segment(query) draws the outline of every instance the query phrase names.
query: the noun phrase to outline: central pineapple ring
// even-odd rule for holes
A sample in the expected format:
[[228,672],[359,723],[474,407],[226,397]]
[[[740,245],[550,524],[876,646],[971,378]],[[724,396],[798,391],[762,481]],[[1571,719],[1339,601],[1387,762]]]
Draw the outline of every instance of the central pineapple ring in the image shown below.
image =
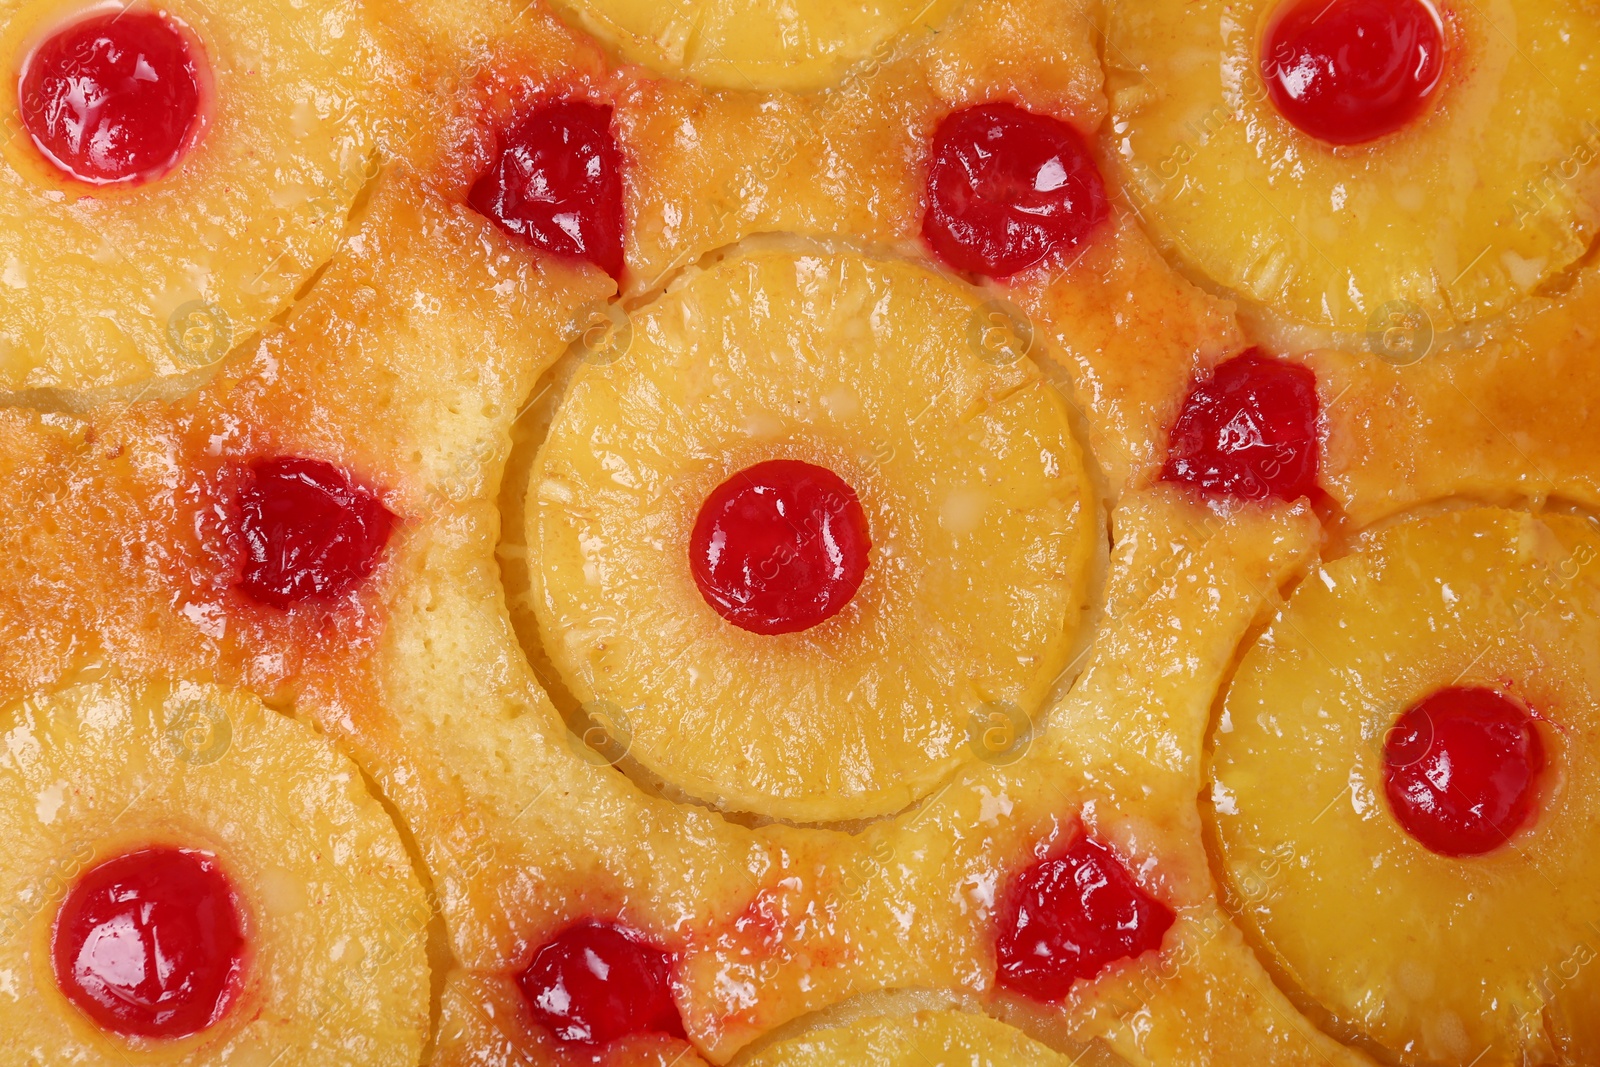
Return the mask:
[[[721,808],[794,821],[833,822],[880,816],[907,807],[965,759],[1009,757],[1012,744],[986,745],[1000,722],[1022,740],[1083,635],[1098,541],[1096,507],[1063,400],[1030,360],[985,348],[988,309],[961,286],[922,268],[849,254],[813,255],[766,251],[729,259],[685,279],[633,318],[631,346],[623,359],[581,365],[535,463],[526,512],[532,591],[544,647],[574,698],[625,723],[627,757],[685,794]],[[823,469],[853,490],[870,527],[870,562],[854,595],[801,629],[755,631],[725,619],[698,587],[689,551],[703,506],[730,477],[771,460]]]

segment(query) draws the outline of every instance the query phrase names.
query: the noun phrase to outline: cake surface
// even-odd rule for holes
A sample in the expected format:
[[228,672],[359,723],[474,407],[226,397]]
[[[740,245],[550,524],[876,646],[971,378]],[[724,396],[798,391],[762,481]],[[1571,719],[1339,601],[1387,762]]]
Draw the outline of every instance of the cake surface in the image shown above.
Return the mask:
[[0,1064],[921,1065],[1580,1067],[1600,1060],[1599,875],[1585,845],[1600,799],[1600,281],[1595,275],[1593,11],[1563,0],[1292,0],[1255,4],[1026,0],[648,4],[622,0],[86,5],[0,0],[8,134],[0,161],[0,819]]

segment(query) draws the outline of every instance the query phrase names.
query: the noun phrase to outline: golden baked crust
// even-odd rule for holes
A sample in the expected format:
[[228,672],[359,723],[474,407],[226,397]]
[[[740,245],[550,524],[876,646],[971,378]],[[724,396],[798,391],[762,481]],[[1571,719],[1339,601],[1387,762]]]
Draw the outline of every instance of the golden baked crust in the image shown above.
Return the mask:
[[[13,394],[0,409],[0,703],[52,701],[91,670],[114,684],[179,679],[248,694],[318,732],[356,766],[408,848],[430,908],[401,941],[425,948],[434,997],[430,1036],[412,1059],[435,1063],[777,1064],[981,1049],[997,1064],[1510,1064],[1524,1050],[1564,1067],[1593,1060],[1599,985],[1585,967],[1514,974],[1539,1041],[1510,1045],[1486,1030],[1484,1056],[1442,1038],[1419,1052],[1387,1018],[1352,1022],[1327,992],[1290,973],[1218,827],[1219,716],[1322,574],[1351,564],[1382,524],[1468,503],[1509,509],[1503,522],[1577,526],[1600,501],[1594,267],[1580,261],[1562,281],[1466,328],[1443,321],[1398,359],[1385,334],[1303,321],[1295,306],[1237,309],[1226,284],[1167,258],[1158,228],[1121,196],[1112,134],[1123,120],[1104,93],[1103,10],[1048,0],[970,0],[909,25],[882,20],[804,53],[764,52],[771,69],[741,88],[707,55],[618,36],[628,4],[471,2],[370,7],[371,43],[401,102],[373,136],[384,160],[337,246],[281,321],[163,399],[75,392]],[[596,560],[548,479],[586,507],[627,470],[605,460],[619,405],[585,403],[586,392],[671,365],[640,406],[695,369],[681,338],[706,346],[772,343],[770,391],[722,387],[717,427],[826,404],[867,375],[834,350],[816,375],[781,377],[787,329],[677,329],[716,300],[684,298],[695,285],[743,286],[750,307],[782,295],[785,269],[825,304],[857,269],[937,290],[983,314],[967,343],[1005,349],[985,388],[1030,391],[1049,430],[1038,464],[1081,454],[1073,544],[1031,558],[1052,573],[1040,616],[1072,618],[1084,636],[1037,653],[1051,668],[1019,718],[905,717],[943,732],[918,760],[887,761],[868,804],[830,778],[830,732],[765,724],[788,782],[777,789],[711,743],[674,746],[672,702],[700,693],[684,681],[651,716],[618,722],[581,675],[612,639],[577,622],[644,593],[621,580],[570,610],[551,561]],[[1113,192],[1110,217],[1069,255],[998,283],[941,268],[921,241],[928,137],[948,112],[993,99],[1016,102],[1105,141],[1093,149]],[[400,519],[372,577],[337,603],[278,611],[234,589],[237,554],[223,519],[243,465],[268,455],[314,456],[350,472]],[[512,118],[555,97],[605,103],[624,158],[625,271],[619,281],[511,238],[465,203]],[[1087,831],[1175,916],[1157,950],[1121,960],[1047,1004],[996,984],[996,926],[1017,873]],[[1193,385],[1255,345],[1316,374],[1322,459],[1317,493],[1293,501],[1209,499],[1163,476],[1173,425]],[[598,917],[638,929],[669,953],[684,1035],[631,1035],[598,1050],[561,1042],[534,1017],[515,977],[564,928]],[[648,430],[658,451],[710,463],[694,434],[669,435],[675,409]],[[719,630],[710,615],[683,647],[712,663]],[[1573,864],[1555,892],[1589,899],[1596,873]],[[665,622],[641,611],[626,636],[648,652]],[[875,381],[879,419],[916,388]],[[938,435],[982,423],[965,408],[939,412]],[[876,310],[908,335],[921,323],[886,299]],[[1347,755],[1333,752],[1307,779],[1342,775]],[[1600,607],[1575,596],[1569,612],[1591,624]],[[303,1048],[280,1062],[324,1062]]]

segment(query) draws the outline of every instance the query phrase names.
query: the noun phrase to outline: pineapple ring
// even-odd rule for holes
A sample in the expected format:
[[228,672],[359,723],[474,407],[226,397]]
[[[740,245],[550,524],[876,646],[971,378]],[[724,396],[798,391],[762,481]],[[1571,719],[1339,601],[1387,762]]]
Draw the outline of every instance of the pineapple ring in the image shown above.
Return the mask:
[[[8,845],[0,871],[0,899],[9,902],[0,922],[0,973],[37,991],[27,998],[0,997],[2,1043],[29,1064],[120,1062],[129,1056],[144,1062],[415,1065],[429,1027],[429,978],[424,931],[432,913],[392,821],[363,787],[356,767],[316,735],[249,696],[188,682],[143,685],[99,681],[20,703],[5,717],[5,758],[0,763],[0,830]],[[55,983],[49,958],[50,933],[59,901],[79,874],[105,860],[155,843],[213,851],[241,898],[248,944],[243,992],[222,1020],[187,1039],[156,1042],[111,1037],[72,1007]]]
[[[1213,823],[1235,910],[1285,978],[1329,1016],[1335,1033],[1377,1041],[1407,1063],[1486,1063],[1557,1062],[1545,1021],[1593,1012],[1565,975],[1595,936],[1591,921],[1600,909],[1600,882],[1588,844],[1600,810],[1600,529],[1593,520],[1482,509],[1439,513],[1368,533],[1356,553],[1329,563],[1305,580],[1276,622],[1240,663],[1214,737]],[[1404,831],[1384,799],[1384,736],[1402,711],[1433,691],[1454,685],[1499,687],[1535,711],[1549,758],[1538,815],[1505,845],[1484,855],[1456,860],[1430,852]],[[1558,1062],[1594,1062],[1599,1047]]]
[[[316,269],[330,258],[355,199],[374,172],[372,117],[376,73],[361,0],[295,5],[260,0],[210,6],[189,0],[161,0],[159,7],[185,24],[199,41],[212,77],[206,132],[169,175],[130,189],[79,185],[50,169],[20,126],[14,77],[0,93],[0,142],[0,344],[0,390],[109,387],[195,370],[215,361],[282,310]],[[86,5],[55,0],[0,0],[0,68],[11,72],[33,43]]]
[[1438,331],[1508,308],[1584,255],[1600,225],[1600,70],[1587,58],[1600,50],[1600,20],[1567,0],[1439,0],[1449,43],[1435,107],[1404,129],[1367,145],[1333,149],[1300,132],[1274,110],[1257,63],[1260,37],[1275,0],[1165,0],[1160,4],[1117,3],[1109,21],[1106,55],[1112,108],[1111,143],[1126,168],[1126,190],[1159,242],[1222,286],[1297,322],[1382,335],[1396,321],[1427,321]]
[[[571,693],[611,736],[604,758],[636,760],[648,776],[719,808],[802,822],[838,822],[902,810],[969,757],[1003,760],[1020,755],[1038,710],[1084,634],[1098,544],[1096,504],[1062,398],[1020,351],[986,347],[991,313],[959,285],[920,267],[855,254],[749,253],[691,275],[633,317],[625,356],[611,350],[580,365],[537,458],[525,507],[533,600],[544,647]],[[705,603],[689,571],[690,531],[706,495],[735,472],[773,458],[802,460],[833,470],[857,491],[871,526],[872,563],[858,592],[838,615],[808,631],[769,637],[734,628]]]
[[1069,1067],[1078,1061],[1037,1042],[1011,1026],[989,1017],[955,1010],[929,1010],[901,1016],[873,1016],[845,1026],[822,1029],[778,1042],[746,1061],[746,1067],[830,1067],[837,1064],[872,1064],[878,1067]]
[[884,60],[899,36],[915,32],[931,36],[962,0],[879,0],[870,4],[840,4],[811,0],[797,4],[784,0],[555,0],[556,7],[626,60],[670,76],[692,78],[716,89],[808,91],[839,85],[852,68]]

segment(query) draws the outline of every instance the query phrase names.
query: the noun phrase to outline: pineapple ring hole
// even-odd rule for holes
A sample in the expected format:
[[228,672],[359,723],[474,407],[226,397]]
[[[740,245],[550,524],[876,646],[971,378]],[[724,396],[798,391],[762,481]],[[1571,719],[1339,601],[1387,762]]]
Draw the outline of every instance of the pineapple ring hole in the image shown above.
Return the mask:
[[1545,749],[1533,715],[1519,702],[1493,688],[1452,686],[1436,691],[1404,711],[1384,737],[1384,781],[1389,810],[1410,835],[1432,851],[1447,856],[1476,856],[1509,846],[1513,837],[1536,817],[1540,777],[1546,766]]
[[[910,808],[967,760],[1008,763],[1027,751],[1048,697],[1067,689],[1097,617],[1106,549],[1098,492],[1079,426],[1032,359],[1043,347],[997,356],[989,343],[994,309],[961,284],[909,263],[876,260],[836,243],[766,236],[731,247],[676,276],[659,295],[634,305],[602,351],[581,339],[535,389],[535,399],[514,430],[514,447],[502,493],[502,567],[515,626],[531,664],[565,721],[578,757],[622,771],[647,793],[710,808],[742,824],[782,823],[856,829]],[[746,467],[778,458],[831,470],[854,489],[871,524],[872,562],[856,595],[832,618],[806,631],[768,636],[745,632],[716,614],[695,586],[686,549],[697,513],[716,486]],[[575,508],[583,523],[611,522],[588,506],[587,474],[551,471],[553,447],[566,457],[576,428],[593,418],[628,432],[601,450],[678,471],[680,451],[694,458],[674,477],[620,473],[616,486],[649,486],[650,503],[607,502],[604,515],[638,517],[649,529],[585,531],[581,544],[650,552],[649,559],[595,562],[584,572],[639,575],[664,586],[638,598],[620,589],[569,618],[552,607],[541,540],[578,528],[573,523],[541,525],[540,514]],[[699,653],[656,645],[651,657],[667,673],[665,696],[644,696],[581,665],[642,650],[653,627],[637,615],[669,610],[690,624],[684,640],[706,643]],[[1025,639],[1041,644],[1027,655],[994,653],[1012,688],[968,690],[969,653],[932,650],[927,631],[902,633],[920,613],[936,637],[984,621],[978,648]],[[905,676],[949,669],[955,677],[920,703],[896,700],[887,713],[827,697],[830,685],[870,694],[871,671],[892,669],[883,647],[901,648]],[[598,410],[634,388],[690,391],[715,408],[662,433],[642,431],[647,418]],[[741,334],[737,386],[702,389],[693,380],[726,373],[710,342],[682,369],[680,324],[715,322]],[[798,367],[780,366],[786,346],[756,340],[749,306],[833,339],[798,342],[807,354]],[[997,582],[1025,582],[1029,617],[1008,622],[1009,608],[959,607]],[[734,661],[767,674],[747,698],[684,695],[699,680],[737,682]],[[990,490],[958,481],[984,456],[1020,497],[1009,510]],[[1047,528],[1055,531],[1032,578],[1019,577],[1020,548]],[[863,765],[874,775],[855,790],[809,783]],[[937,756],[876,739],[875,729],[892,739],[934,730]],[[961,593],[964,559],[991,560],[977,593]],[[777,288],[739,309],[706,309],[749,288]],[[755,781],[736,768],[731,746],[754,745]],[[841,736],[872,758],[826,756],[822,749]],[[1016,539],[991,547],[989,541],[1007,521],[1016,526]],[[1039,431],[1030,448],[1012,452],[1025,424]],[[869,321],[887,331],[888,355],[870,338]],[[912,364],[893,354],[901,343],[921,345]],[[927,457],[954,448],[960,462],[929,465]],[[823,697],[789,693],[790,673]],[[704,745],[686,734],[708,730]],[[676,399],[653,410],[676,412]]]

